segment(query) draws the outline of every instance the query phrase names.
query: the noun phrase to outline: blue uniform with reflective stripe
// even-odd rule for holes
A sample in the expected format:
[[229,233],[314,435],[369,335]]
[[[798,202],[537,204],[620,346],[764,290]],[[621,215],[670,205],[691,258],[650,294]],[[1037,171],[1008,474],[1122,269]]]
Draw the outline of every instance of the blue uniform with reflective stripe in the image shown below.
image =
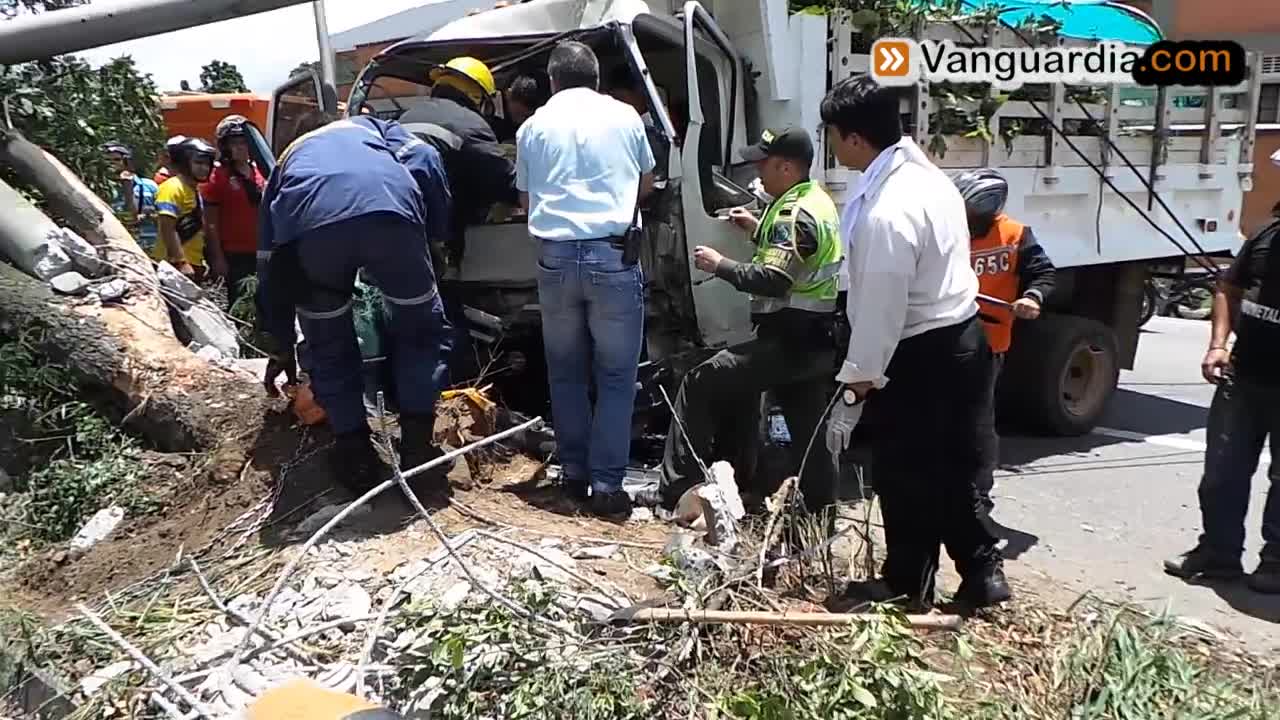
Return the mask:
[[451,198],[442,160],[436,149],[403,129],[399,124],[366,116],[336,121],[298,139],[285,150],[264,191],[260,216],[259,250],[269,252],[290,243],[307,231],[367,214],[389,212],[426,227],[430,238],[443,238],[447,226]]
[[446,384],[451,330],[444,313],[428,251],[428,239],[443,238],[450,220],[450,193],[441,157],[436,149],[390,121],[362,117],[334,122],[298,139],[285,150],[264,191],[260,214],[258,310],[262,324],[283,348],[294,346],[294,311],[307,337],[312,388],[336,434],[368,432],[364,409],[361,354],[353,327],[352,290],[358,271],[363,270],[382,291],[387,304],[386,330],[399,410],[407,415],[431,417],[440,387]]

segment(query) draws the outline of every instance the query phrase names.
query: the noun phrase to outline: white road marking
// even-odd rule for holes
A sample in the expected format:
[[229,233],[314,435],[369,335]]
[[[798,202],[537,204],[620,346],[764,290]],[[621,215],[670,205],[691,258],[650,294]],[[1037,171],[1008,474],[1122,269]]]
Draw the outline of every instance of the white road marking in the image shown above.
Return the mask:
[[[1193,452],[1204,452],[1208,446],[1203,442],[1194,440],[1178,435],[1150,435],[1133,431],[1102,427],[1096,427],[1091,433],[1128,441],[1141,442],[1158,446]],[[1270,449],[1269,444],[1263,448],[1259,463],[1259,468],[1270,466]]]

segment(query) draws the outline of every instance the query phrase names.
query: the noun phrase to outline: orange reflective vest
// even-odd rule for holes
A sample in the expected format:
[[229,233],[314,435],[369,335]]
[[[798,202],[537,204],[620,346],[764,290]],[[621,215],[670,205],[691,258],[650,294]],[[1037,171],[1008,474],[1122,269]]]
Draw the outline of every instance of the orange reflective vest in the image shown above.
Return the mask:
[[[1001,213],[986,235],[971,240],[971,259],[974,271],[980,282],[979,293],[1011,303],[1018,299],[1020,279],[1018,269],[1019,250],[1024,226]],[[1014,317],[1010,309],[980,301],[980,312],[992,351],[996,353],[1008,352],[1011,342],[1011,334]]]

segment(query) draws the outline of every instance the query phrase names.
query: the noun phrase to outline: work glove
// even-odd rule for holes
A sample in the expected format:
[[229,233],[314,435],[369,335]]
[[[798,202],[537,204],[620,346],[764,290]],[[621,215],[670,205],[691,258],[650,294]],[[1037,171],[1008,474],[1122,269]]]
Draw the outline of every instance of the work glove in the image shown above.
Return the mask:
[[279,391],[276,385],[276,381],[281,374],[285,374],[288,383],[293,384],[297,383],[296,355],[293,347],[288,350],[271,356],[267,364],[263,379],[263,386],[268,395],[273,398],[279,396]]
[[852,436],[862,414],[865,402],[849,405],[841,400],[837,400],[831,411],[828,421],[826,439],[827,448],[833,456],[837,456],[849,448]]

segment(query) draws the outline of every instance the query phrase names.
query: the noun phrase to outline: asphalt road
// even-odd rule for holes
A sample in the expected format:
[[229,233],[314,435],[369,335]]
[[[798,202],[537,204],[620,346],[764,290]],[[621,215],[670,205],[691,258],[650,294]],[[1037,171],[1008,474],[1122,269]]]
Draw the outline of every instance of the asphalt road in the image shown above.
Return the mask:
[[[1006,552],[1012,576],[1037,575],[1072,593],[1090,590],[1201,620],[1242,638],[1252,649],[1264,652],[1280,651],[1280,597],[1255,594],[1240,583],[1212,587],[1185,583],[1162,572],[1162,562],[1191,548],[1201,527],[1196,492],[1202,468],[1207,412],[1214,389],[1200,378],[1199,365],[1208,341],[1209,325],[1201,321],[1154,318],[1143,331],[1135,370],[1122,372],[1119,390],[1099,428],[1081,439],[1005,437],[1001,452],[1004,468],[997,477],[995,518],[1012,531]],[[1253,497],[1247,522],[1246,570],[1252,570],[1260,545],[1260,513],[1268,485],[1269,447],[1253,480]]]

